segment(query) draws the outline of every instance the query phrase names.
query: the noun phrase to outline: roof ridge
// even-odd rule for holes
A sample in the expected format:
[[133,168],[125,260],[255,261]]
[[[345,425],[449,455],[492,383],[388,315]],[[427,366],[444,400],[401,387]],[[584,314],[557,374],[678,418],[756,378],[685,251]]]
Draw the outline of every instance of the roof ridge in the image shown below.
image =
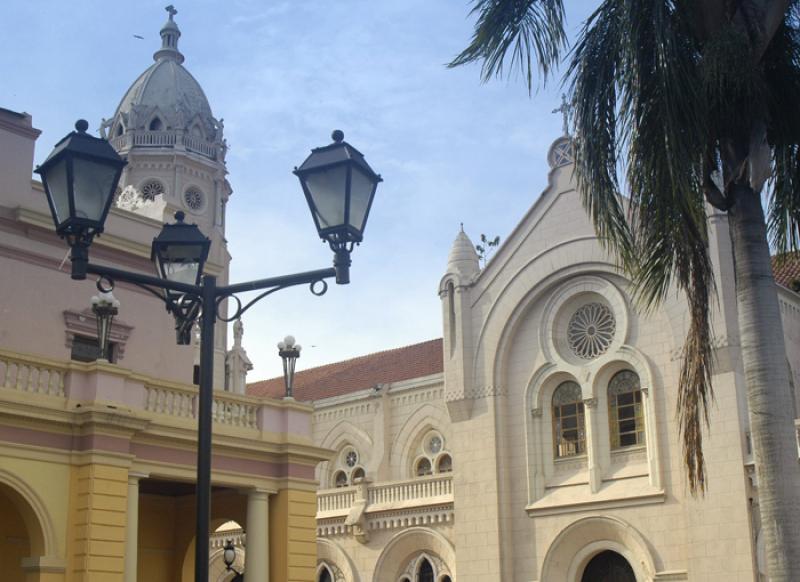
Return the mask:
[[[370,358],[384,354],[392,353],[444,340],[441,337],[394,348],[373,352],[345,360],[338,361],[297,371],[295,377],[301,374],[324,369],[330,367],[341,367]],[[247,383],[248,388],[256,385],[273,381],[284,378],[281,375],[276,377],[255,381],[251,383]]]

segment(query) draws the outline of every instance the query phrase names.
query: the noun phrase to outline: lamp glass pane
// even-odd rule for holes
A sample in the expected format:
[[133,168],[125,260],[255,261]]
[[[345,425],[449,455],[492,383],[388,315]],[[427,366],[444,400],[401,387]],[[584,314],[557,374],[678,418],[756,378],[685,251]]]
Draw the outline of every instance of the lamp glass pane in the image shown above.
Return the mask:
[[63,223],[69,216],[69,188],[67,180],[67,165],[66,158],[62,158],[47,171],[45,179],[47,188],[53,204],[56,214],[55,221],[59,224]]
[[80,158],[73,158],[73,168],[75,215],[80,218],[85,218],[99,223],[103,217],[103,212],[109,197],[113,195],[113,190],[116,186],[114,179],[117,173],[117,167]]
[[350,211],[349,224],[363,234],[365,220],[374,188],[374,183],[371,177],[362,172],[358,167],[354,167],[351,176]]
[[346,192],[346,181],[347,165],[342,165],[322,170],[305,176],[306,185],[311,195],[317,220],[322,229],[343,225],[345,220],[344,216]]
[[197,283],[198,271],[198,263],[194,261],[187,261],[185,262],[168,262],[164,263],[164,274],[169,281],[189,284],[193,285]]

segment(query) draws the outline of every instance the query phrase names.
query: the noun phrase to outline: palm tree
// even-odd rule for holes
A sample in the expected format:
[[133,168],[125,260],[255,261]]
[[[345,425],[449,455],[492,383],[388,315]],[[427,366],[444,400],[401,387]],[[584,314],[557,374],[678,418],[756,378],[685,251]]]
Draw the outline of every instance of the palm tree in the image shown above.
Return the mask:
[[[797,250],[800,238],[800,0],[603,0],[581,29],[564,77],[574,111],[576,174],[583,201],[602,241],[617,253],[645,306],[658,305],[675,283],[687,297],[690,319],[679,384],[678,411],[689,484],[693,493],[705,492],[706,472],[702,449],[703,423],[707,430],[713,365],[709,309],[715,290],[707,242],[706,204],[728,214],[731,232],[741,348],[759,488],[762,527],[771,581],[800,581],[800,478],[794,429],[794,413],[777,293],[770,266],[770,240],[778,251]],[[484,81],[516,68],[524,73],[530,92],[537,67],[546,81],[558,65],[567,46],[563,0],[476,0],[473,13],[478,17],[471,43],[449,66],[481,61]],[[760,195],[767,184],[767,220]],[[627,200],[621,194],[624,180]]]

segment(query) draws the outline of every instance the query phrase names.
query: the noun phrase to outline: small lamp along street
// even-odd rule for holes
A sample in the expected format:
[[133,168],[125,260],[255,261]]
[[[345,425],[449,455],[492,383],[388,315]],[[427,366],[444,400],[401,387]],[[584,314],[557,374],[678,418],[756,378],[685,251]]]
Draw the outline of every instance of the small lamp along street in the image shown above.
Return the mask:
[[285,398],[293,399],[293,387],[296,361],[299,357],[302,348],[301,345],[296,343],[294,336],[288,335],[282,341],[277,344],[279,351],[279,355],[282,359],[284,375],[285,389]]
[[[101,235],[125,162],[106,140],[87,135],[88,123],[79,119],[74,130],[60,141],[48,157],[35,171],[41,176],[57,233],[69,245],[73,280],[83,280],[90,274],[98,276],[97,287],[101,294],[111,293],[117,280],[140,286],[160,299],[175,319],[178,344],[190,344],[192,327],[199,319],[201,332],[196,501],[195,580],[207,582],[209,565],[209,518],[210,514],[214,324],[217,319],[228,322],[235,320],[262,298],[287,287],[308,283],[312,294],[319,296],[328,291],[326,279],[334,278],[337,284],[349,284],[350,255],[355,245],[361,242],[380,176],[371,169],[360,152],[344,141],[344,134],[338,130],[332,133],[333,143],[313,150],[307,159],[293,172],[298,176],[320,238],[327,242],[334,254],[334,267],[218,287],[215,277],[203,273],[211,242],[195,225],[186,223],[182,211],[175,214],[176,223],[166,224],[153,242],[151,257],[155,264],[157,277],[89,263],[89,250],[94,237]],[[111,317],[117,313],[113,301],[110,309],[100,313],[105,319],[98,339],[101,346],[107,345]],[[219,304],[230,298],[235,304],[233,316],[223,317],[219,312]],[[250,291],[263,291],[245,304],[237,294]]]

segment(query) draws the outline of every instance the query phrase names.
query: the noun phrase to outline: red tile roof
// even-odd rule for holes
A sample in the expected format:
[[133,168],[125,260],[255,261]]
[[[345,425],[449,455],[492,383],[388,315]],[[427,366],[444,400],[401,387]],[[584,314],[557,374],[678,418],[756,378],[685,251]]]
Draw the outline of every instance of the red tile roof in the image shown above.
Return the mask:
[[[306,370],[298,370],[295,375],[294,384],[294,397],[300,401],[308,401],[346,394],[373,387],[377,384],[382,384],[417,378],[443,372],[443,351],[442,338],[371,354]],[[247,394],[256,396],[283,397],[285,390],[283,376],[247,385]],[[297,363],[302,364],[302,357]]]
[[772,256],[772,265],[775,281],[779,284],[800,293],[800,252],[795,252]]

